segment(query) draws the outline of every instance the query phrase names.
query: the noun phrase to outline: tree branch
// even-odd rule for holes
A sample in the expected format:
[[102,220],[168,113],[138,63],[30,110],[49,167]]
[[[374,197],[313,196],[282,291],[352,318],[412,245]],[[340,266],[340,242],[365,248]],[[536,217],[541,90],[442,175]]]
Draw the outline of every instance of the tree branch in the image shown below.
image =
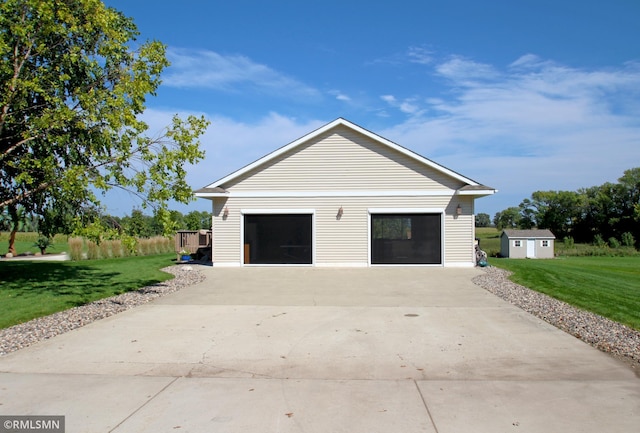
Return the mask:
[[22,193],[18,195],[0,202],[0,209],[20,202],[22,200],[31,196],[48,188],[52,185],[52,182],[44,182],[35,188],[28,191]]
[[16,149],[21,146],[27,143],[36,139],[36,137],[30,137],[23,140],[22,140],[2,151],[2,153],[0,156],[0,160],[4,159],[5,158]]
[[25,54],[19,59],[19,42],[14,47],[14,73],[8,90],[9,96],[6,103],[2,108],[0,115],[0,137],[2,134],[6,118],[9,113],[10,102],[12,99],[17,87],[18,78],[26,62],[30,57],[33,46],[35,42],[35,38],[31,38],[30,43],[26,50]]

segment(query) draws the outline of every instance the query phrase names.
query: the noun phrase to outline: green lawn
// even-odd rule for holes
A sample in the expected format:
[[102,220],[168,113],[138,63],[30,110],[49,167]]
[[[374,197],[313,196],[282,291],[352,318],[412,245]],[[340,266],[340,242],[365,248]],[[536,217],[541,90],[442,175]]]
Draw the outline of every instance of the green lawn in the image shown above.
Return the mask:
[[[35,244],[38,237],[38,233],[25,233],[21,232],[17,234],[16,239],[15,246],[17,254],[23,254],[28,252],[35,253],[40,253],[39,249]],[[52,253],[54,254],[64,252],[68,252],[69,250],[66,236],[56,235],[53,239],[52,244],[47,249],[47,253]],[[4,255],[8,252],[9,240],[9,232],[0,232],[0,255]]]
[[476,228],[476,236],[480,241],[480,245],[481,249],[487,253],[489,257],[497,255],[500,251],[501,246],[500,243],[500,236],[502,232],[493,227],[487,227],[485,228]]
[[174,263],[175,254],[163,254],[161,255],[99,260],[56,262],[46,262],[6,261],[0,262],[0,328],[4,328],[36,318],[63,310],[167,280],[174,276],[159,270]]
[[545,260],[511,259],[490,259],[490,264],[514,272],[511,278],[514,282],[551,296],[585,310],[590,311],[639,330],[640,330],[640,257],[567,257]]

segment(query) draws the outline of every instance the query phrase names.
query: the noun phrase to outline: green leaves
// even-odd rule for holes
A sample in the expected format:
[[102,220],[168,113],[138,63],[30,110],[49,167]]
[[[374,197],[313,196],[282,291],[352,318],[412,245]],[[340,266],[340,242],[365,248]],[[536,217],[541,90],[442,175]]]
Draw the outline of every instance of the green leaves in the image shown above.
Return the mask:
[[640,168],[634,168],[625,171],[617,183],[608,182],[601,185],[572,191],[537,191],[531,194],[531,199],[524,199],[518,207],[511,207],[495,214],[494,222],[499,229],[516,227],[526,229],[534,227],[550,229],[559,239],[570,236],[581,242],[592,242],[598,234],[601,240],[615,238],[617,242],[627,233],[635,239],[640,239]]
[[0,5],[0,208],[20,204],[29,212],[40,212],[59,203],[72,203],[76,210],[100,205],[92,191],[122,188],[141,196],[144,205],[164,209],[169,200],[186,202],[192,199],[191,189],[185,182],[185,164],[194,164],[204,157],[198,140],[210,123],[202,117],[174,118],[161,137],[147,136],[148,126],[138,118],[144,112],[147,96],[155,94],[161,82],[161,73],[169,64],[166,58],[166,47],[158,41],[151,41],[132,47],[138,32],[132,20],[97,0],[76,0],[72,2],[60,0],[2,0]]

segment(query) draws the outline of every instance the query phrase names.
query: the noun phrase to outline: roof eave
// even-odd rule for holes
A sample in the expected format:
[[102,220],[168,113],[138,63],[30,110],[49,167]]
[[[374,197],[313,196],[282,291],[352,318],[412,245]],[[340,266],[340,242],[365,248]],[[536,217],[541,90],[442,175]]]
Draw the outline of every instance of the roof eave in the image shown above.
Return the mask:
[[210,199],[219,198],[221,197],[226,198],[230,196],[228,194],[214,193],[194,193],[195,197],[200,198]]
[[456,191],[456,195],[469,196],[482,197],[492,195],[498,192],[498,190],[484,185],[480,185],[476,184],[477,185],[466,185]]
[[202,198],[211,199],[221,197],[228,197],[230,192],[220,187],[205,187],[200,189],[193,191],[195,197]]
[[489,196],[494,194],[497,193],[497,190],[478,190],[476,191],[461,191],[457,192],[457,195],[466,196],[473,196],[480,197]]

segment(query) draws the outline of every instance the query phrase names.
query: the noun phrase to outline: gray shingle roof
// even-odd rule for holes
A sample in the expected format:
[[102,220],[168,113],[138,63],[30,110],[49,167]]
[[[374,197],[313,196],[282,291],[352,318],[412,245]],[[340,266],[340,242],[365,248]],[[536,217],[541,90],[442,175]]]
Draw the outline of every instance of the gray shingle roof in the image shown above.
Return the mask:
[[529,230],[504,230],[503,234],[507,236],[507,238],[546,238],[555,239],[555,235],[551,231],[547,229],[533,229]]

